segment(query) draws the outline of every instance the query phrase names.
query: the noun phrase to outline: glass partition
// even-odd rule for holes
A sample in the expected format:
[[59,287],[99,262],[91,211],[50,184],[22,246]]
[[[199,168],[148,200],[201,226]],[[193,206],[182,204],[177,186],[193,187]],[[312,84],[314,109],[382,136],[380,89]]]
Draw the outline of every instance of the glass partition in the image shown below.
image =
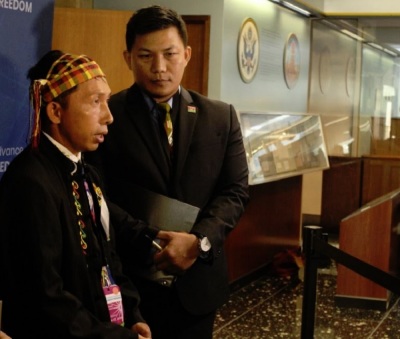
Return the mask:
[[275,113],[241,112],[240,117],[246,152],[249,168],[249,183],[253,185],[281,179],[286,177],[298,175],[306,172],[329,167],[328,159],[320,118],[318,115],[308,114],[286,113]]
[[320,114],[326,138],[328,154],[332,156],[349,156],[358,157],[367,155],[390,156],[398,156],[400,152],[400,106],[399,102],[400,82],[400,18],[382,18],[325,19],[313,21],[312,32],[312,59],[310,75],[309,96],[309,113]]

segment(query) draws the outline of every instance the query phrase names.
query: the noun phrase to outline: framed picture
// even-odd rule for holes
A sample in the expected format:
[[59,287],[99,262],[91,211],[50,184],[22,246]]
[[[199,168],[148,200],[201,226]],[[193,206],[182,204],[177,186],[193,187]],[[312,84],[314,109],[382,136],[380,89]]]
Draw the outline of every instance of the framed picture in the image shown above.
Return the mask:
[[237,45],[237,57],[239,72],[242,79],[245,83],[250,83],[254,78],[256,74],[258,68],[259,60],[260,45],[259,38],[259,33],[255,22],[252,18],[247,18],[242,25],[239,33]]
[[289,36],[286,42],[284,52],[284,63],[283,61],[284,76],[287,87],[290,89],[294,88],[296,84],[299,77],[300,71],[300,61],[301,63],[300,54],[299,43],[296,35],[292,33]]

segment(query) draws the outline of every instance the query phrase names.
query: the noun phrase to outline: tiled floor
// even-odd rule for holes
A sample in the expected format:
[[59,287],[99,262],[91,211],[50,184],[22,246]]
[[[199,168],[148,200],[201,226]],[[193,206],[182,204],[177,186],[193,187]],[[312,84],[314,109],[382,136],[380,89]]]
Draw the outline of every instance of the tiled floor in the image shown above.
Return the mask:
[[[215,324],[214,339],[247,339],[300,338],[302,305],[303,284],[301,280],[295,282],[289,279],[266,275],[232,293],[228,303],[219,310]],[[336,275],[335,269],[332,265],[327,268],[319,270],[318,277],[317,298],[315,318],[314,338],[357,339],[381,339],[385,338],[396,339],[400,338],[400,310],[399,300],[395,297],[388,311],[367,310],[352,308],[340,308],[335,305],[334,298],[336,286]]]

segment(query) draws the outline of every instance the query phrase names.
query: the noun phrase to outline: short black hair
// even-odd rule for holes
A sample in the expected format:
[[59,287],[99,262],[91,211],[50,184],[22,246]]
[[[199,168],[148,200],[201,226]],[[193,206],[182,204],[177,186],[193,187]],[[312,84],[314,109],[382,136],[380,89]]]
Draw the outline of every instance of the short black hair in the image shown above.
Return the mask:
[[181,16],[175,11],[171,9],[157,5],[147,7],[140,9],[133,14],[127,24],[126,31],[126,45],[127,51],[131,50],[134,44],[137,35],[142,35],[172,27],[176,27],[184,45],[186,47],[188,43],[188,37],[186,25]]

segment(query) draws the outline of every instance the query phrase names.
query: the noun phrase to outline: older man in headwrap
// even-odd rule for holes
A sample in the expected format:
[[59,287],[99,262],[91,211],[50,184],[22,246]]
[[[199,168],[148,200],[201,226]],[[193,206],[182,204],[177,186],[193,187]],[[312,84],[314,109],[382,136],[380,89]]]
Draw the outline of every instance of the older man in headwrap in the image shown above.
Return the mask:
[[118,225],[118,232],[124,233],[126,238],[134,243],[146,232],[146,225],[132,218],[126,213],[109,202],[104,197],[99,178],[93,168],[83,163],[81,152],[95,150],[103,140],[113,119],[108,107],[110,92],[105,76],[98,64],[87,56],[66,54],[60,51],[50,51],[28,72],[33,110],[31,143],[9,166],[0,183],[0,297],[3,301],[3,314],[2,329],[14,339],[50,338],[54,339],[71,338],[151,338],[150,330],[138,311],[139,298],[136,289],[129,280],[122,275],[120,262],[114,251],[114,225]]

